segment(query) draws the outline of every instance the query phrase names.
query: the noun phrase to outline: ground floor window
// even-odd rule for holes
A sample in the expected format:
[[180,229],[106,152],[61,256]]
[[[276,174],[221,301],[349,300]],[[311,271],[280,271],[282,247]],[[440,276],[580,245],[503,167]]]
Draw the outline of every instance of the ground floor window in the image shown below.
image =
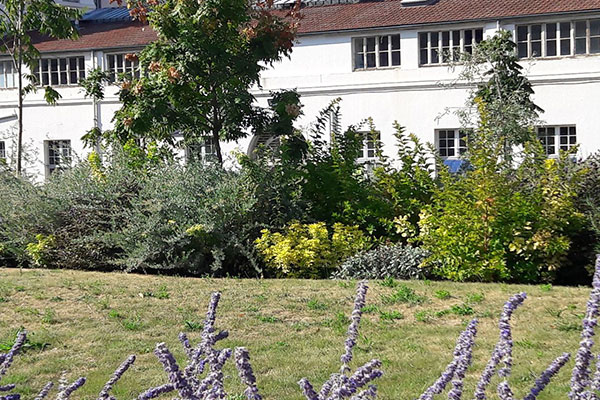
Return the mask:
[[186,158],[187,162],[207,162],[216,160],[217,155],[214,140],[212,137],[204,137],[187,143],[186,148]]
[[47,175],[50,175],[56,171],[64,170],[71,167],[71,140],[50,140],[46,142],[46,159]]
[[6,151],[6,144],[4,141],[0,141],[0,163],[6,163],[6,156],[7,158]]
[[358,161],[362,162],[375,161],[379,155],[377,153],[380,146],[381,137],[380,136],[380,132],[363,132],[364,137],[362,147],[359,153]]
[[0,61],[0,88],[13,88],[17,87],[18,81],[18,72],[14,66],[12,61]]
[[567,151],[577,144],[576,126],[546,126],[544,127],[537,127],[537,133],[539,138],[545,151],[546,155],[550,157],[559,155],[561,151]]
[[438,153],[442,159],[453,158],[458,158],[466,152],[467,148],[467,131],[460,129],[442,129],[436,131],[436,141]]

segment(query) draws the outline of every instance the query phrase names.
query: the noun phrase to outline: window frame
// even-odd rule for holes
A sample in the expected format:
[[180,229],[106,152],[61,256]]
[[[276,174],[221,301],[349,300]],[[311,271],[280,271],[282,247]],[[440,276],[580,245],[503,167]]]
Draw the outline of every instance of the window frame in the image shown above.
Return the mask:
[[[0,89],[13,89],[17,88],[18,84],[18,73],[14,66],[13,60],[7,59],[2,59],[0,62],[1,67],[0,70]],[[7,73],[6,64],[10,65],[11,70],[10,74]],[[9,79],[8,78],[10,75],[12,80],[12,85],[9,86],[8,83]]]
[[[442,160],[459,160],[467,152],[468,146],[467,138],[469,131],[468,129],[460,128],[441,128],[439,129],[435,129],[434,137],[435,141],[435,148]],[[443,140],[453,140],[453,147],[444,146],[446,151],[451,150],[455,153],[452,155],[442,155],[441,140],[441,134],[447,135],[451,131],[454,137],[450,139],[444,136]],[[462,139],[464,146],[460,144]]]
[[[380,69],[388,69],[401,68],[402,64],[402,36],[400,32],[395,33],[391,32],[386,34],[373,35],[355,36],[351,37],[352,49],[352,65],[353,71],[364,71]],[[368,54],[374,54],[375,62],[375,67],[369,67],[367,60]],[[380,51],[381,39],[385,37],[387,38],[387,48],[385,52]],[[381,66],[381,54],[387,54],[388,65],[384,66]],[[367,41],[370,39],[374,39],[374,50],[368,51]],[[362,54],[363,63],[362,67],[357,66],[357,56]],[[392,48],[393,39],[392,38],[398,36],[398,48]],[[393,64],[394,54],[398,54],[398,64]],[[358,39],[362,41],[362,48],[360,52],[357,44]]]
[[[124,51],[118,50],[120,51],[113,51],[104,53],[103,59],[104,65],[104,71],[110,75],[112,73],[109,67],[109,57],[114,56],[116,57],[121,56],[123,57],[123,70],[122,72],[115,69],[114,77],[111,76],[110,82],[114,83],[118,81],[118,76],[128,72],[132,72],[131,78],[135,79],[139,79],[141,76],[141,70],[140,66],[139,59],[132,63],[132,67],[129,71],[124,63],[131,61],[125,61],[125,55],[130,54],[134,54],[139,55],[139,50]],[[116,66],[116,59],[115,64]]]
[[[194,162],[198,162],[205,163],[215,161],[217,157],[216,147],[214,143],[214,138],[211,136],[206,136],[199,138],[200,142],[196,143],[188,143],[185,147],[185,157],[186,163]],[[208,147],[212,150],[207,151]]]
[[[39,87],[49,86],[54,87],[78,86],[81,80],[86,78],[87,74],[86,57],[84,54],[77,54],[75,55],[55,55],[57,56],[42,55],[38,61],[35,71],[32,71],[32,75],[36,76],[36,85]],[[72,59],[76,60],[74,70],[72,70],[71,63]],[[65,74],[66,80],[67,83],[61,83],[62,79],[62,74]],[[61,60],[66,60],[65,65],[65,71],[61,67],[62,63]],[[48,70],[43,70],[44,62],[47,61]],[[57,84],[53,83],[53,74],[56,74]],[[47,74],[48,83],[44,83],[44,75]],[[53,69],[53,62],[56,61],[56,72]],[[75,74],[76,80],[74,83],[71,74]]]
[[[542,21],[524,24],[516,24],[514,31],[514,39],[517,46],[517,54],[520,60],[529,59],[551,59],[571,57],[593,56],[600,55],[600,18],[589,18],[563,20]],[[541,55],[533,57],[531,39],[531,27],[541,25]],[[577,24],[585,23],[585,36],[578,35],[577,28]],[[554,41],[556,47],[554,55],[548,55],[548,43]],[[519,40],[519,29],[527,28],[527,36],[525,40]],[[554,25],[555,29],[555,38],[548,38],[548,27]],[[527,44],[527,56],[521,56],[521,44]],[[578,43],[581,43],[585,43],[585,51],[581,52],[578,51]],[[563,52],[563,43],[568,41],[568,53]],[[568,24],[569,28],[568,35],[564,35],[564,25]],[[595,34],[592,31],[592,25],[596,22],[598,29]],[[592,45],[593,41],[597,43],[596,51],[592,52]]]
[[[418,61],[419,67],[444,66],[460,61],[460,55],[464,53],[468,53],[472,54],[472,49],[483,40],[484,34],[484,27],[473,27],[469,28],[465,28],[438,30],[417,31]],[[471,42],[466,44],[466,32],[471,32]],[[422,47],[422,35],[426,35],[427,39],[426,47]],[[459,42],[457,47],[455,41],[455,32],[459,33]],[[437,46],[433,46],[432,38],[434,34],[437,38]],[[444,37],[446,33],[448,37],[448,44],[444,45]],[[423,63],[423,51],[426,51],[427,60]],[[434,52],[436,52],[437,62],[432,62]],[[479,41],[477,42],[478,32],[481,32]],[[444,53],[444,49],[448,49],[449,53]],[[445,58],[444,54],[449,54],[448,58]]]
[[[548,158],[558,158],[561,151],[570,151],[571,149],[579,144],[577,140],[577,131],[576,124],[554,124],[550,125],[536,126],[536,136],[540,141],[544,150],[544,152]],[[567,130],[566,138],[567,142],[566,144],[561,143],[562,132],[563,128]],[[553,146],[555,150],[551,153],[548,152],[548,147]],[[552,136],[547,134],[548,129],[554,129]],[[551,145],[546,142],[551,136],[553,142]],[[540,136],[540,130],[544,129],[544,137]],[[574,137],[574,143],[571,143],[570,137]],[[566,149],[560,148],[566,145]]]
[[[381,135],[381,131],[361,131],[357,134],[364,136],[361,142],[360,154],[357,158],[357,162],[362,164],[371,163],[376,163],[379,159],[378,152],[381,148],[382,144]],[[372,156],[368,154],[372,151]]]
[[2,140],[0,140],[0,163],[6,163],[8,158],[7,156],[6,141]]
[[[70,169],[72,167],[73,155],[72,141],[69,139],[49,139],[44,141],[44,151],[46,174],[47,178],[57,171],[62,171]],[[53,142],[60,145],[56,148],[60,155],[51,157],[50,152],[51,150],[55,151],[52,146]],[[58,163],[51,163],[52,158],[60,160]],[[63,155],[62,153],[64,149],[68,149],[68,155]],[[61,162],[65,158],[66,162]],[[68,146],[64,146],[64,144],[68,144]]]

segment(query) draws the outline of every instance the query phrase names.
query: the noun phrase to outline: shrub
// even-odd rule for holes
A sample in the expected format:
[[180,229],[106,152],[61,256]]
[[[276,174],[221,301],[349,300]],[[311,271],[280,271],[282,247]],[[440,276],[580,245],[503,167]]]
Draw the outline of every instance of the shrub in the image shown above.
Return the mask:
[[346,259],[333,274],[332,277],[336,279],[384,279],[388,278],[407,279],[418,279],[422,278],[426,275],[426,271],[420,265],[426,257],[428,253],[422,249],[400,244],[391,244],[387,245],[382,245],[370,250],[361,252]]
[[283,233],[275,232],[266,229],[262,231],[262,236],[256,240],[256,246],[267,264],[282,276],[318,278],[327,277],[335,266],[343,259],[367,247],[369,242],[362,231],[356,226],[347,226],[339,223],[335,223],[330,233],[325,223],[303,224],[294,221],[285,229]]

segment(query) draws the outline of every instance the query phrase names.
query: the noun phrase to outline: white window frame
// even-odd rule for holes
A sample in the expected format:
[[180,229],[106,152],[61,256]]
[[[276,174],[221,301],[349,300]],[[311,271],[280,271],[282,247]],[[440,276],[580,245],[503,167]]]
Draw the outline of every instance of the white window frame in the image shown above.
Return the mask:
[[358,134],[363,136],[362,143],[360,150],[359,156],[357,160],[358,163],[371,163],[376,162],[379,158],[377,153],[381,146],[381,132],[379,131],[371,132],[373,131],[362,131]]
[[188,144],[185,148],[185,152],[186,162],[199,161],[203,163],[215,161],[217,156],[216,147],[213,143],[213,138],[209,136],[201,138],[201,142],[194,144]]
[[0,163],[6,163],[7,161],[7,154],[6,143],[4,140],[0,140]]
[[[453,61],[455,62],[460,60],[460,55],[464,53],[472,53],[472,49],[483,40],[484,31],[482,26],[473,28],[458,29],[434,31],[426,31],[418,32],[417,38],[418,44],[418,48],[419,66],[428,66],[447,65]],[[471,43],[467,44],[465,38],[465,32],[471,31]],[[448,36],[448,45],[446,46],[443,39],[446,33]],[[421,46],[423,37],[426,37],[426,47]],[[437,52],[437,61],[433,62],[432,55]],[[481,37],[479,41],[477,40],[478,32],[481,32]],[[423,59],[423,51],[426,51],[426,60]],[[432,38],[437,34],[437,42]],[[455,33],[458,32],[458,38]],[[447,48],[447,52],[443,51]]]
[[[515,25],[514,37],[518,53],[520,59],[535,58],[553,58],[577,56],[581,56],[600,55],[600,30],[593,34],[591,29],[593,21],[600,26],[600,18],[591,18],[593,19],[563,20]],[[532,48],[531,36],[532,26],[541,25],[541,54],[535,55]],[[548,41],[555,41],[556,45],[556,55],[548,55]],[[551,39],[547,38],[548,26],[556,25],[556,37]],[[585,36],[577,36],[576,24],[585,24]],[[519,30],[523,28],[527,29],[527,38],[524,40],[519,40]],[[585,52],[578,52],[577,47],[578,41],[585,41]],[[563,42],[568,40],[569,44],[569,52],[563,55],[562,46]],[[521,56],[521,46],[526,44],[527,48],[527,56]],[[598,41],[596,51],[592,52],[592,40]],[[564,28],[567,23],[569,28],[568,36],[564,36]]]
[[[72,144],[70,139],[53,139],[44,141],[44,148],[46,172],[46,177],[50,177],[55,172],[70,169],[72,164]],[[56,156],[51,157],[50,152],[53,148],[57,150],[59,154]],[[64,154],[65,149],[68,154]],[[58,160],[58,163],[52,162]]]
[[[441,159],[446,160],[461,159],[462,155],[467,151],[467,142],[466,138],[468,133],[467,130],[460,128],[450,128],[446,129],[435,129],[435,147]],[[447,141],[444,147],[441,146],[441,140]],[[448,133],[452,133],[453,138],[448,138]],[[448,146],[448,141],[452,141],[452,146]],[[450,150],[452,150],[453,154],[449,155]],[[464,145],[461,144],[461,138],[464,143]]]
[[[559,157],[561,151],[567,151],[578,145],[576,124],[565,124],[563,125],[545,125],[536,127],[536,135],[541,142],[544,149],[544,151],[548,158],[554,158]],[[554,130],[551,135],[547,134],[549,129]],[[553,151],[549,151],[549,146],[553,146]],[[566,143],[562,143],[562,138],[565,138]],[[543,136],[539,135],[543,129]],[[551,138],[552,144],[547,142]],[[566,131],[566,135],[562,134]],[[575,140],[571,140],[572,137]]]
[[[12,60],[0,60],[0,89],[10,89],[18,87],[18,73],[16,69]],[[6,71],[10,68],[10,72]]]
[[[379,69],[397,68],[401,67],[402,62],[401,41],[401,33],[391,33],[389,34],[372,36],[354,37],[352,39],[352,56],[353,70],[357,71]],[[370,51],[367,51],[367,41],[370,39],[374,40],[375,44],[374,50]],[[375,60],[375,66],[368,66],[368,54],[374,54]],[[387,38],[387,49],[383,50],[380,50],[380,43],[382,38]],[[381,66],[381,54],[387,54],[388,65]],[[393,37],[398,37],[398,48],[392,48]],[[362,55],[362,67],[358,66],[356,61],[359,55]],[[393,57],[396,53],[398,56],[398,63],[393,65]]]
[[[139,59],[133,62],[125,60],[125,56],[129,54],[138,54],[137,51],[122,52],[107,52],[104,56],[104,69],[110,76],[111,82],[116,82],[119,75],[126,73],[131,73],[131,77],[137,79],[140,77],[140,70]],[[110,57],[115,57],[115,66],[114,71],[110,68]],[[122,57],[122,64],[121,68],[117,67],[117,57]],[[126,63],[130,63],[131,65],[127,67]]]
[[[49,56],[44,56],[40,59],[33,73],[36,77],[38,86],[77,86],[81,80],[86,78],[86,61],[84,55],[73,55],[57,56],[53,57]],[[56,70],[53,69],[53,63],[56,63]],[[72,60],[75,60],[75,66],[72,65]],[[43,68],[46,62],[47,69]],[[56,76],[56,83],[53,82]],[[47,77],[47,82],[43,79]],[[65,62],[63,66],[63,59]]]

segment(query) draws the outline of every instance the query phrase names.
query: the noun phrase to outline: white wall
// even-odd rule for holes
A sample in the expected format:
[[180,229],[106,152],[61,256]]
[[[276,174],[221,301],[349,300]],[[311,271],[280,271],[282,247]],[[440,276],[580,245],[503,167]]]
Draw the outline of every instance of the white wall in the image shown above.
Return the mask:
[[[296,88],[301,94],[305,113],[300,123],[306,127],[329,102],[338,97],[342,98],[342,125],[355,124],[371,116],[382,135],[385,151],[390,155],[395,154],[392,123],[396,120],[424,141],[434,142],[434,129],[460,128],[459,119],[451,112],[464,105],[467,94],[466,87],[448,88],[457,78],[459,72],[450,70],[447,66],[418,66],[418,31],[405,29],[307,35],[300,37],[290,59],[285,59],[263,73],[261,80],[262,88],[254,90],[258,103],[266,106],[270,90]],[[547,111],[541,117],[548,124],[575,124],[582,155],[587,155],[600,149],[600,95],[600,55],[536,60],[533,64],[528,61],[522,62],[536,90],[535,102]],[[70,139],[75,153],[83,157],[88,150],[84,149],[80,141],[81,136],[93,126],[94,108],[91,99],[85,99],[78,87],[56,87],[63,97],[55,108],[44,104],[41,93],[28,95],[25,109],[25,141],[31,141],[42,153],[44,140]],[[377,35],[383,33],[401,33],[402,63],[400,67],[374,70],[352,71],[352,37]],[[100,107],[100,118],[103,130],[111,128],[112,115],[119,106],[114,86],[108,92]],[[498,26],[513,30],[515,21],[506,21],[501,24],[492,21],[487,23],[460,24],[444,27],[426,27],[422,31],[484,27],[484,37],[493,35]],[[0,91],[0,119],[15,112],[16,91],[4,89]],[[226,152],[236,149],[247,152],[251,137],[223,146]],[[103,54],[98,51],[94,60],[91,52],[85,52],[86,68],[102,64]],[[27,168],[44,177],[44,159]],[[0,123],[0,131],[8,130],[14,122]]]

